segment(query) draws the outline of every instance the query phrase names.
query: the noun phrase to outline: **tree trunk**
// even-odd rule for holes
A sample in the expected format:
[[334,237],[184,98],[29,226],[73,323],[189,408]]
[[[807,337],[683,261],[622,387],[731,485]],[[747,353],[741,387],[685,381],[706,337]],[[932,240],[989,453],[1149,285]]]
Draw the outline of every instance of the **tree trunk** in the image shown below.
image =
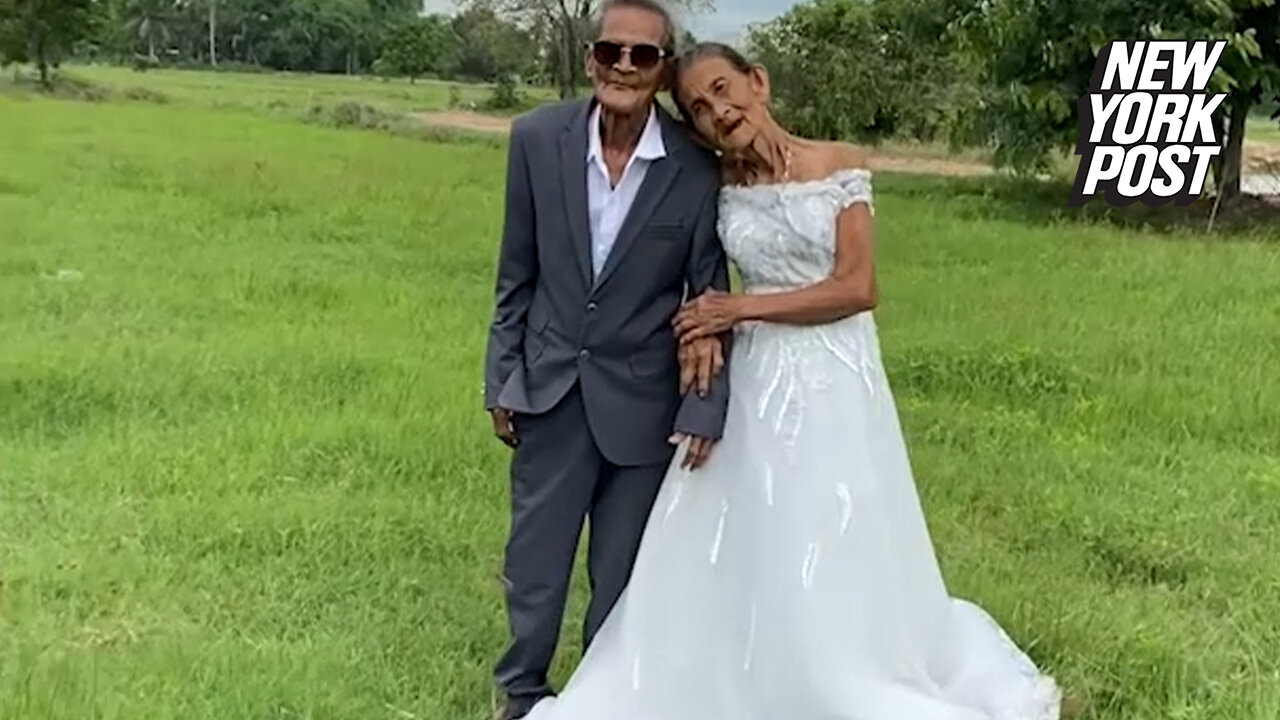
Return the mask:
[[216,67],[218,62],[217,57],[217,23],[216,10],[217,0],[208,0],[209,4],[209,15],[208,19],[209,27],[209,56],[211,66]]
[[1242,156],[1243,143],[1247,118],[1252,105],[1252,100],[1246,96],[1240,96],[1230,104],[1230,114],[1221,175],[1218,179],[1218,190],[1224,202],[1232,200],[1241,193]]
[[148,37],[149,59],[154,63],[158,62],[158,58],[156,54],[155,45],[154,34],[148,32]]
[[[1221,112],[1216,114],[1213,121],[1219,142],[1225,143],[1227,137],[1229,113]],[[1221,152],[1211,160],[1210,165],[1215,185],[1220,185],[1223,178],[1223,168],[1225,160],[1225,155]]]
[[574,37],[574,23],[571,17],[562,14],[559,19],[561,24],[561,43],[558,81],[560,98],[564,100],[574,97],[574,72],[573,63],[576,57]]
[[32,45],[33,53],[39,72],[41,85],[47,90],[51,90],[52,88],[49,71],[49,64],[46,57],[46,49],[43,34],[39,28],[37,28],[32,39]]

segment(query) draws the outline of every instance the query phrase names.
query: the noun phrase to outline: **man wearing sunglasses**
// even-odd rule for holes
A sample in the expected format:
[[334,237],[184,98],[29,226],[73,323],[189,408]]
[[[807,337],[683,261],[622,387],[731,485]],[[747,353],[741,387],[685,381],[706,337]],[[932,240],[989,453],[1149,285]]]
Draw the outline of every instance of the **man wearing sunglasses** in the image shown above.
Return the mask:
[[504,229],[497,272],[496,306],[487,349],[485,401],[497,436],[514,450],[510,474],[512,515],[503,568],[511,641],[494,674],[508,699],[499,716],[505,720],[523,717],[550,690],[547,673],[557,644],[575,552],[584,522],[589,523],[588,569],[593,591],[583,631],[588,645],[626,585],[654,499],[676,451],[684,450],[679,463],[690,471],[703,464],[722,429],[728,400],[725,339],[710,338],[679,358],[671,321],[683,300],[711,287],[728,290],[727,264],[716,233],[717,164],[654,99],[671,77],[675,31],[670,14],[654,0],[611,0],[603,5],[585,62],[595,90],[591,99],[543,107],[516,120],[511,134]]

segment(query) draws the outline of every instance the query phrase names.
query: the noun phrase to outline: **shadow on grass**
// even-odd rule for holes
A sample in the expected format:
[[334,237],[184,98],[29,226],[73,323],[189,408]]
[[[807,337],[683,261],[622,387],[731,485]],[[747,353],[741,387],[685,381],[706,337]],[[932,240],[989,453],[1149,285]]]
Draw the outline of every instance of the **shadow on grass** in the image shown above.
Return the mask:
[[892,194],[937,202],[953,202],[959,216],[977,219],[1001,219],[1042,226],[1076,223],[1164,234],[1197,234],[1227,239],[1280,241],[1280,197],[1242,196],[1221,206],[1210,230],[1209,225],[1214,203],[1213,196],[1206,196],[1185,207],[1170,205],[1152,208],[1139,203],[1123,208],[1110,207],[1100,196],[1079,209],[1067,206],[1073,185],[1063,180],[1041,180],[1003,175],[963,178],[882,173],[882,190]]

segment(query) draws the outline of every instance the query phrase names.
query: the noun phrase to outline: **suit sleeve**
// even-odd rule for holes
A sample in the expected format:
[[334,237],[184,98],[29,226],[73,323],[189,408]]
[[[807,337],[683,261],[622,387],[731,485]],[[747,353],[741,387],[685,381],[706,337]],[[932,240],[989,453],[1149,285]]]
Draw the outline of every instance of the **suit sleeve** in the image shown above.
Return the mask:
[[[689,298],[696,297],[709,288],[729,292],[728,264],[717,231],[719,187],[714,185],[704,202],[695,231],[695,235],[686,270],[686,281]],[[678,411],[674,429],[678,432],[718,440],[722,435],[729,398],[729,362],[732,332],[721,335],[726,365],[714,379],[706,397],[699,396],[696,391],[690,391],[684,398]]]
[[489,333],[485,365],[485,409],[495,409],[502,388],[522,357],[526,320],[538,274],[538,261],[535,234],[535,217],[528,162],[523,135],[518,126],[512,129],[509,148],[504,224],[497,268],[495,310]]

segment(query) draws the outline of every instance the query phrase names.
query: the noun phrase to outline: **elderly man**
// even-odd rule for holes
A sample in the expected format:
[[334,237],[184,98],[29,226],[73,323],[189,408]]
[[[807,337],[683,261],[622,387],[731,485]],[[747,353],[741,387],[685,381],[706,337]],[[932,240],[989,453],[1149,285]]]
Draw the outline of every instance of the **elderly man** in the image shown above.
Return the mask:
[[[667,11],[654,0],[611,0],[602,7],[586,63],[595,88],[592,99],[540,108],[516,120],[511,134],[504,230],[497,272],[496,307],[488,342],[485,401],[497,436],[514,449],[511,471],[512,518],[504,565],[511,642],[494,673],[507,698],[500,717],[508,720],[524,716],[539,698],[551,694],[547,674],[557,644],[576,547],[585,519],[590,523],[588,565],[592,595],[583,632],[588,645],[625,587],[652,504],[678,444],[688,444],[681,464],[698,468],[720,436],[728,399],[727,372],[721,371],[721,344],[714,338],[690,350],[683,379],[671,322],[682,301],[711,287],[728,290],[727,264],[716,234],[717,165],[654,100],[672,73],[674,25]],[[696,368],[697,384],[685,389]]]

